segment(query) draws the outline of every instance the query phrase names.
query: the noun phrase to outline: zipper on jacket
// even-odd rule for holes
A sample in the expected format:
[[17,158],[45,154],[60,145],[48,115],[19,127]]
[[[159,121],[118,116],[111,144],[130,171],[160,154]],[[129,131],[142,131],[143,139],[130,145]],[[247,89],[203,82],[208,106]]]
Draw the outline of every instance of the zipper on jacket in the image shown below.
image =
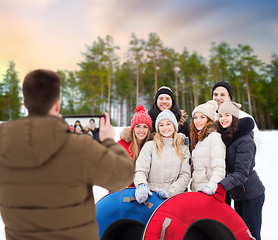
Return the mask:
[[242,184],[244,192],[246,192],[246,190],[244,186],[244,184]]

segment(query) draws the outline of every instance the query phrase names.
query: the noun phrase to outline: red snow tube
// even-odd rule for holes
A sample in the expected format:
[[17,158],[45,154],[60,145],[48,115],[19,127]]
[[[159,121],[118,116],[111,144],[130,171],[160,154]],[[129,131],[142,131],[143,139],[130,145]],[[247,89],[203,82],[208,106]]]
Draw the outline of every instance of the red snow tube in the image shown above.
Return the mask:
[[221,203],[211,196],[198,192],[190,192],[177,195],[167,200],[157,208],[150,218],[145,228],[143,239],[148,240],[224,240],[247,240],[254,239],[245,223],[241,218],[231,207],[224,203]]

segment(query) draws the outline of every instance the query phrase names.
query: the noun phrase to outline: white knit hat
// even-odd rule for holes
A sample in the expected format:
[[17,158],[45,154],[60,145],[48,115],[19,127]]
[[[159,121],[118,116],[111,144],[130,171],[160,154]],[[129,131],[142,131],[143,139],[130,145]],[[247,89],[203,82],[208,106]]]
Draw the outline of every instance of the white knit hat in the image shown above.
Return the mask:
[[218,111],[218,113],[228,113],[236,117],[237,118],[239,118],[239,109],[241,106],[241,104],[235,102],[229,101],[231,102],[226,102],[221,105]]
[[167,109],[163,110],[157,117],[155,123],[155,127],[157,132],[158,132],[158,128],[159,122],[165,119],[170,120],[173,124],[177,132],[178,132],[178,123],[176,118],[172,111],[171,111]]
[[215,121],[215,117],[216,111],[218,106],[216,101],[214,100],[210,100],[203,104],[201,104],[196,107],[195,108],[192,113],[192,117],[194,117],[194,114],[197,112],[203,113],[205,115],[210,119],[213,121]]

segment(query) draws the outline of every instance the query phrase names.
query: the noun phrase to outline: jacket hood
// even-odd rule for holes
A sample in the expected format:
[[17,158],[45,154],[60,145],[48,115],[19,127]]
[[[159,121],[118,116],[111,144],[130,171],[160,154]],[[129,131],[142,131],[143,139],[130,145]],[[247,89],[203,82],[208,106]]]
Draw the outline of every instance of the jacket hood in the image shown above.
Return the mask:
[[228,138],[226,133],[225,131],[222,135],[222,139],[224,143],[227,147],[234,141],[239,138],[246,135],[250,135],[253,139],[254,138],[254,134],[252,130],[254,129],[254,123],[253,119],[249,117],[244,117],[246,118],[239,119],[238,127],[238,131],[233,134],[232,138]]
[[178,121],[179,126],[180,125],[183,125],[186,121],[188,118],[188,117],[187,113],[183,110],[181,110],[181,117]]
[[37,167],[43,164],[51,158],[64,144],[67,138],[67,132],[69,132],[67,123],[62,119],[50,116],[34,117],[26,117],[21,119],[0,124],[0,162],[8,167],[17,168],[28,168]]
[[205,131],[204,138],[208,137],[209,134],[213,132],[217,132],[217,126],[216,122],[212,122],[212,123],[208,125]]
[[122,139],[127,143],[131,142],[132,140],[132,135],[131,128],[129,127],[125,128],[124,128],[122,132],[120,134],[120,138]]

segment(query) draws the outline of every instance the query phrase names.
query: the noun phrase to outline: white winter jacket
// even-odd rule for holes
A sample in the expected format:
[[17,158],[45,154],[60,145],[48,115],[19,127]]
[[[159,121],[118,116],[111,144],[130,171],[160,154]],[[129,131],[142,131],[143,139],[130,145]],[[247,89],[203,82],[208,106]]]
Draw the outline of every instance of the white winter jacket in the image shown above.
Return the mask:
[[158,156],[154,140],[146,143],[141,150],[136,162],[136,170],[135,174],[134,183],[136,187],[142,183],[149,185],[150,189],[154,191],[161,188],[168,190],[174,195],[184,192],[188,186],[191,176],[191,172],[189,162],[190,154],[188,146],[185,145],[181,146],[184,153],[184,158],[182,164],[180,158],[177,153],[173,145],[173,138],[163,138],[164,142],[163,149],[161,153],[161,157]]
[[211,189],[215,192],[217,185],[225,176],[225,164],[226,148],[223,142],[219,133],[215,131],[213,124],[207,127],[206,136],[202,141],[198,142],[195,148],[192,152],[192,159],[193,169],[192,178],[192,182],[190,187],[192,191],[199,191],[202,187],[207,186],[211,187]]

